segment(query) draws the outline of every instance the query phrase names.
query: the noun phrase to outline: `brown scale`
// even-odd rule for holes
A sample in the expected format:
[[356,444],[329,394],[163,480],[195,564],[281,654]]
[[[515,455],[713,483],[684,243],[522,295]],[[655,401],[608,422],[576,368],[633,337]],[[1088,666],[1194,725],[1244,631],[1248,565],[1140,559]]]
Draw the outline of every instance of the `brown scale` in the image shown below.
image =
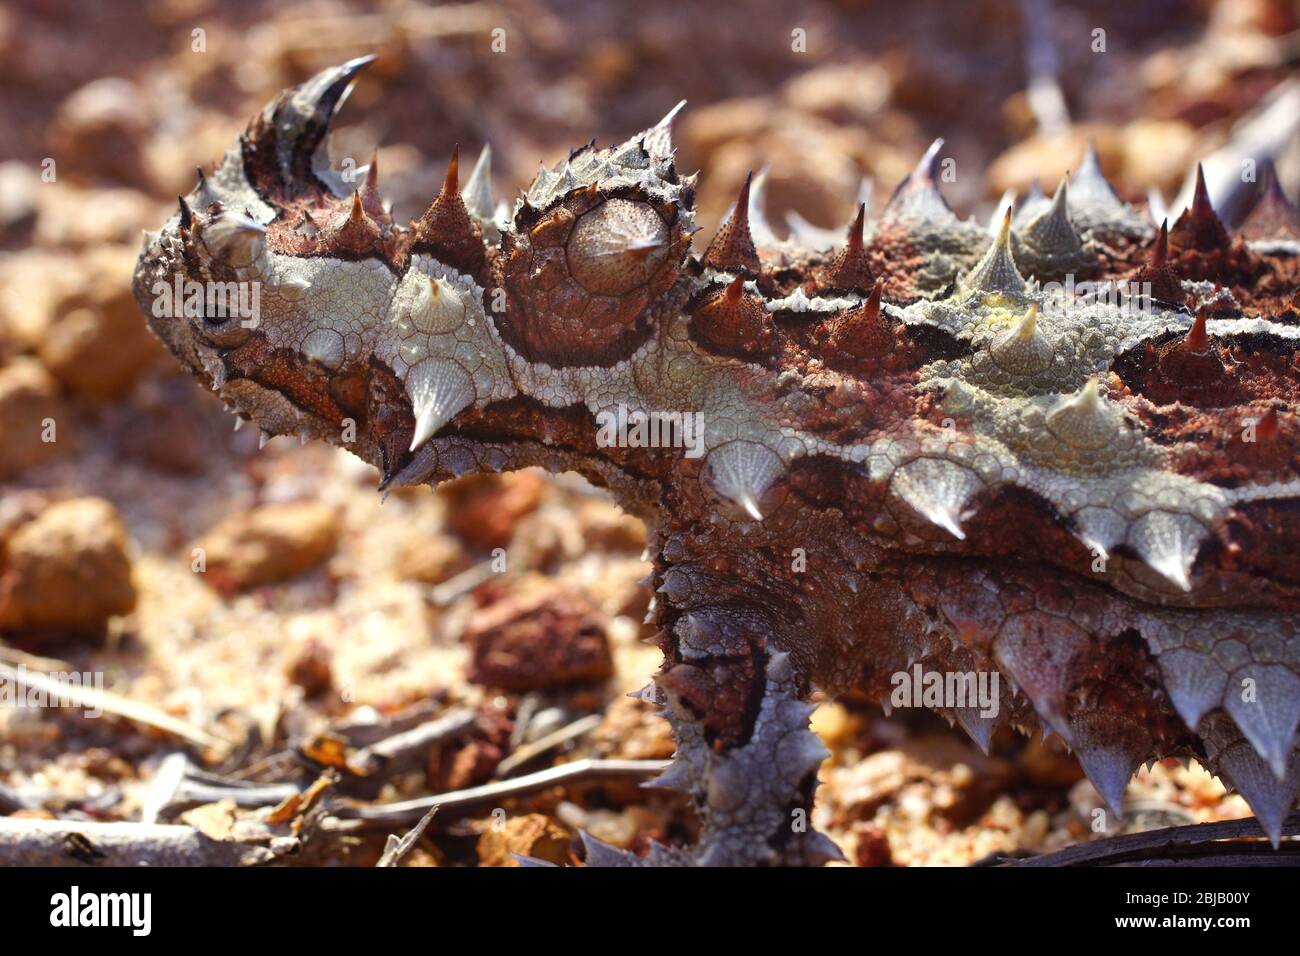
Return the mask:
[[431,254],[440,261],[464,273],[477,277],[483,268],[486,254],[480,226],[471,218],[460,194],[458,181],[459,149],[458,144],[454,149],[441,191],[421,218],[412,224],[411,251]]
[[647,309],[675,283],[690,241],[675,204],[656,202],[635,191],[606,195],[593,185],[573,190],[529,227],[508,232],[502,247],[501,280],[507,292],[507,311],[493,317],[505,339],[531,361],[543,361],[555,366],[582,365],[611,365],[631,354],[650,335],[651,325]]
[[706,296],[692,311],[690,329],[692,337],[706,346],[727,354],[761,359],[771,354],[774,340],[773,323],[760,298],[744,290],[745,276],[739,275],[724,288]]

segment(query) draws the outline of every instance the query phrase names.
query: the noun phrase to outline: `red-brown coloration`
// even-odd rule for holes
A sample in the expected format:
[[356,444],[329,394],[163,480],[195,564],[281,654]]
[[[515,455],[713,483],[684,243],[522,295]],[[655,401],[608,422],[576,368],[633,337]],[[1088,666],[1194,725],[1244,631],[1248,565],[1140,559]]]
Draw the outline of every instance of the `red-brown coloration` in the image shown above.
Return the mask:
[[459,146],[453,152],[441,192],[421,218],[413,224],[412,252],[428,252],[443,262],[471,275],[478,275],[484,265],[485,255],[481,229],[471,218],[460,195],[458,170],[459,164]]
[[730,216],[711,241],[702,258],[704,264],[721,270],[740,271],[751,277],[759,274],[761,267],[749,227],[748,218],[749,199],[752,180],[752,173],[747,176]]
[[865,204],[859,204],[857,216],[854,222],[849,228],[845,246],[831,263],[825,267],[820,285],[823,290],[843,289],[867,292],[876,284],[870,266],[869,258],[864,246]]
[[1249,240],[1277,240],[1286,239],[1300,241],[1300,213],[1283,192],[1272,163],[1265,166],[1258,200],[1239,228],[1240,235]]
[[1162,222],[1160,231],[1153,245],[1148,262],[1140,268],[1131,281],[1138,285],[1149,284],[1151,297],[1158,301],[1176,305],[1185,305],[1186,295],[1168,263],[1168,233],[1167,222]]
[[559,366],[578,364],[608,365],[628,356],[650,334],[649,306],[673,284],[689,239],[675,208],[635,196],[605,197],[594,184],[574,191],[526,230],[509,234],[502,253],[502,283],[508,294],[506,314],[493,316],[504,337],[527,358]]
[[774,336],[772,321],[760,299],[744,290],[744,275],[735,277],[725,288],[708,295],[692,312],[691,332],[694,337],[715,349],[728,354],[762,357],[770,352]]
[[[1042,244],[1063,236],[1083,268],[1100,249],[1102,278],[1149,281],[1153,301],[1135,317],[1093,300],[1053,312],[1012,260],[1015,223],[992,244],[984,227],[954,217],[937,188],[938,142],[886,207],[866,251],[862,211],[835,255],[783,243],[758,255],[749,226],[750,183],[699,262],[689,256],[694,181],[677,175],[666,122],[610,150],[583,149],[535,181],[472,276],[451,276],[485,321],[419,337],[384,339],[412,323],[399,307],[371,330],[380,344],[336,364],[292,347],[318,317],[268,315],[269,329],[150,322],[194,373],[282,432],[301,414],[321,433],[349,416],[359,424],[355,448],[395,485],[534,466],[580,472],[652,525],[654,620],[666,665],[642,698],[664,706],[678,749],[665,784],[691,793],[701,817],[699,850],[649,848],[655,862],[817,863],[833,854],[814,834],[790,831],[791,810],[808,810],[823,750],[807,728],[809,689],[888,699],[893,677],[912,668],[1002,675],[995,715],[958,703],[933,704],[984,743],[997,726],[1059,733],[1114,809],[1133,770],[1150,757],[1193,756],[1240,786],[1274,837],[1300,782],[1285,771],[1295,752],[1300,600],[1297,429],[1292,408],[1300,398],[1295,335],[1296,263],[1226,233],[1200,181],[1194,203],[1172,228],[1159,231],[1094,176],[1064,190]],[[314,150],[320,120],[299,98],[278,101],[278,121],[250,126],[240,171],[279,216],[264,216],[273,253],[288,249],[287,222],[318,224],[297,254],[344,259],[397,237],[378,258],[410,267],[403,244],[488,230],[484,201],[460,202],[455,171],[414,235],[373,212],[373,183],[349,200],[319,193],[307,162],[282,138],[296,130]],[[708,414],[698,455],[672,445],[598,438],[596,413],[614,404]],[[169,269],[207,278],[226,267],[195,256],[208,212],[185,210],[147,250],[136,278],[138,299]],[[1238,705],[1237,680],[1258,679],[1268,718]],[[367,262],[380,312],[395,286]],[[355,320],[355,299],[341,295],[338,319]],[[486,303],[504,289],[504,313]]]

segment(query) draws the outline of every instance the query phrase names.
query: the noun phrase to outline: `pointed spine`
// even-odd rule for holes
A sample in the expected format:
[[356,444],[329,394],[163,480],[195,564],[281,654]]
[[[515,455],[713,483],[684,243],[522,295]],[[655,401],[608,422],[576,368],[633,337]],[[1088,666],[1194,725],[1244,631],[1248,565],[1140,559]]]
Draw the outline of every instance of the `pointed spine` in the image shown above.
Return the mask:
[[753,176],[751,172],[746,178],[731,214],[710,243],[702,260],[704,265],[717,269],[731,271],[740,271],[755,277],[762,269],[749,228],[749,209],[750,193]]

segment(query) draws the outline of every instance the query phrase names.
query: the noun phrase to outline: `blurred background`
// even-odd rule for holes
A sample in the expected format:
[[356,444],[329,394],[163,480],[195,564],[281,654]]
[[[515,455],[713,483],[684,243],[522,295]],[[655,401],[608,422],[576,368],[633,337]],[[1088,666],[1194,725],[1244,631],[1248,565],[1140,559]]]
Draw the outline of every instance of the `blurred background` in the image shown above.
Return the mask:
[[[359,801],[387,801],[505,781],[580,758],[656,761],[673,752],[666,725],[634,697],[660,659],[647,643],[644,528],[577,477],[522,473],[378,496],[374,470],[340,451],[279,437],[262,448],[151,339],[128,289],[142,228],[154,229],[278,90],[353,56],[377,53],[341,114],[332,154],[364,165],[377,147],[382,189],[399,219],[418,217],[439,188],[454,143],[470,157],[491,142],[497,194],[512,199],[537,171],[586,141],[619,142],[687,99],[677,125],[678,169],[700,170],[699,217],[707,241],[749,171],[768,165],[768,219],[838,229],[850,220],[864,182],[876,211],[937,135],[957,167],[945,194],[958,213],[987,217],[1005,190],[1052,189],[1094,140],[1109,177],[1130,200],[1174,205],[1196,160],[1222,151],[1261,111],[1293,95],[1300,55],[1300,5],[1283,0],[870,2],[579,2],[425,3],[9,0],[0,14],[0,480],[0,672],[93,672],[125,705],[91,721],[73,712],[0,707],[0,815],[115,821],[182,818],[208,832],[267,812],[222,790],[249,783],[309,783],[331,767],[330,792]],[[969,864],[992,853],[1041,852],[1087,839],[1098,798],[1059,743],[998,737],[989,757],[934,717],[885,718],[870,702],[823,703],[813,723],[834,754],[824,768],[816,818],[856,864]],[[513,865],[512,851],[571,861],[580,827],[622,847],[690,837],[691,817],[670,795],[647,796],[630,779],[593,779],[494,798],[439,817],[406,863]],[[1245,816],[1245,805],[1202,770],[1170,762],[1143,771],[1130,788],[1131,828]],[[385,833],[325,830],[313,863],[374,863]],[[457,716],[380,772],[360,773],[354,756],[370,742]],[[1288,196],[1300,185],[1295,108],[1286,122],[1266,122]],[[216,790],[160,800],[160,766],[176,752]]]

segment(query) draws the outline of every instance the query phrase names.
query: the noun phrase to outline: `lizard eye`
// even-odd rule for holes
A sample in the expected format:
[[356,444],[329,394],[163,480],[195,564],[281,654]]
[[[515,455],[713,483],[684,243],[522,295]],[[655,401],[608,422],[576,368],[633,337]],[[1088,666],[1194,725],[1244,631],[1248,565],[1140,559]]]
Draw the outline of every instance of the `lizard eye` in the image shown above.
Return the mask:
[[512,235],[505,264],[506,286],[510,296],[501,332],[527,357],[559,366],[578,364],[609,364],[631,353],[649,330],[648,305],[673,284],[690,238],[674,207],[634,197],[605,197],[593,186],[574,190],[529,228]]

